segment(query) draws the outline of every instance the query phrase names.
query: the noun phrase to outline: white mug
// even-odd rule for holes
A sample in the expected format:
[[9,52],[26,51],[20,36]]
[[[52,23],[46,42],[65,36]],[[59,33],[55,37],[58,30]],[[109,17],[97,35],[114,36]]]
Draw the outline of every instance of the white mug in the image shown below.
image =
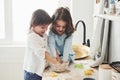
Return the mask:
[[107,64],[103,64],[99,66],[99,67],[98,80],[112,80],[112,68]]

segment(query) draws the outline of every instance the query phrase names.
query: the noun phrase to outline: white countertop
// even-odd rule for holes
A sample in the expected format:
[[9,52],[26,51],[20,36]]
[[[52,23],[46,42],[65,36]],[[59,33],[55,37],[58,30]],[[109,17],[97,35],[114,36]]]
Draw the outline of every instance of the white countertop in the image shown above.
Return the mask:
[[[70,65],[67,71],[61,73],[57,73],[57,76],[56,77],[52,77],[51,78],[50,73],[53,72],[50,67],[46,69],[43,75],[43,80],[83,80],[83,78],[88,77],[95,78],[93,79],[97,80],[97,78],[98,72],[95,68],[93,74],[88,76],[87,77],[84,73],[85,70],[90,69],[90,68],[89,64],[93,61],[91,60],[78,60],[74,61],[74,63]],[[75,64],[80,64],[78,63],[83,64],[83,68],[77,68],[76,69]]]
[[110,20],[114,21],[118,21],[119,23],[120,19],[120,15],[115,15],[103,14],[98,14],[93,16],[98,17]]

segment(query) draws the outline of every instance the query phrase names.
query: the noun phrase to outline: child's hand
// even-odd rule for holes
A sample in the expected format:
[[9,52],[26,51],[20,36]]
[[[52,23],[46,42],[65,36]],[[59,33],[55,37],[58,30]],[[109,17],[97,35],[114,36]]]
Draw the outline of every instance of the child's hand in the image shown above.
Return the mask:
[[61,65],[60,63],[59,63],[53,65],[56,67],[54,68],[59,69]]
[[52,64],[54,65],[55,64],[60,64],[59,60],[58,62],[54,57],[53,60]]
[[60,63],[64,62],[59,58],[61,57],[57,56],[56,59],[59,63]]

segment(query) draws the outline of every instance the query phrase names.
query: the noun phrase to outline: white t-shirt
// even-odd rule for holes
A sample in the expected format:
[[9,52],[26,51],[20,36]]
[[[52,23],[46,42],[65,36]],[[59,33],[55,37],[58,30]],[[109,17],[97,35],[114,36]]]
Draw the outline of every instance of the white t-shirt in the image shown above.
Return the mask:
[[42,74],[45,68],[45,62],[46,64],[45,55],[45,51],[47,51],[47,36],[45,33],[43,37],[39,36],[39,35],[32,31],[28,34],[27,43],[27,44],[24,60],[24,70],[26,70],[26,71],[38,74],[40,76],[42,76]]

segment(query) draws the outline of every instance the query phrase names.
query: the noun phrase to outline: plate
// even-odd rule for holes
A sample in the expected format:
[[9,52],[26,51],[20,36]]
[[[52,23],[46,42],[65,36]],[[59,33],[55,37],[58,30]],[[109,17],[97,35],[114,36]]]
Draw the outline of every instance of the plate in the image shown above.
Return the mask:
[[72,47],[75,53],[75,59],[82,59],[88,57],[89,47],[88,47],[84,45],[73,44]]

